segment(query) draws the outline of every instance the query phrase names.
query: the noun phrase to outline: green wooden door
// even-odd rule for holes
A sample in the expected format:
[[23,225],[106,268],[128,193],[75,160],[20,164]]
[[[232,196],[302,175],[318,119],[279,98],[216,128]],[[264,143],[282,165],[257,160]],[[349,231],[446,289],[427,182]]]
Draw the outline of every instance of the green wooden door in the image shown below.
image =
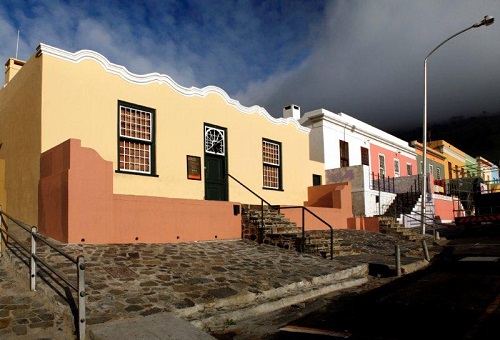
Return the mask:
[[217,156],[206,154],[205,157],[205,200],[212,200],[227,201],[227,179],[225,176],[225,157]]

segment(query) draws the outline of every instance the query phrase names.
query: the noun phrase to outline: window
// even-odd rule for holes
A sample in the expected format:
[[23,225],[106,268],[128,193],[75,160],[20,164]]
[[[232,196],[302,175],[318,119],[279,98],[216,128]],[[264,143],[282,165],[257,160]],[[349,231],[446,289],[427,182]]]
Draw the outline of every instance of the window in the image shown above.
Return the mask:
[[362,147],[361,148],[361,164],[364,165],[369,165],[369,152],[368,148]]
[[421,161],[420,164],[420,173],[422,173],[422,175],[424,171],[423,170],[423,161]]
[[282,184],[281,181],[281,143],[268,140],[264,139],[262,145],[263,167],[263,184],[264,188],[273,189],[281,189]]
[[379,176],[385,176],[385,156],[383,154],[379,154]]
[[407,164],[407,175],[410,176],[412,175],[412,164],[408,163]]
[[429,164],[429,172],[430,174],[434,174],[433,171],[433,165],[431,164]]
[[313,174],[313,186],[317,186],[322,184],[322,177],[321,175]]
[[436,169],[436,177],[439,181],[441,178],[441,170],[438,166]]
[[340,140],[340,167],[348,167],[349,165],[349,157],[348,142],[347,142]]
[[223,156],[225,155],[225,130],[211,126],[205,125],[205,152],[211,154]]
[[151,175],[155,175],[155,166],[154,159],[155,155],[154,130],[154,120],[155,110],[129,103],[118,101],[119,140],[118,151],[118,172],[124,172]]
[[399,159],[394,159],[394,177],[399,177],[400,175],[400,166]]

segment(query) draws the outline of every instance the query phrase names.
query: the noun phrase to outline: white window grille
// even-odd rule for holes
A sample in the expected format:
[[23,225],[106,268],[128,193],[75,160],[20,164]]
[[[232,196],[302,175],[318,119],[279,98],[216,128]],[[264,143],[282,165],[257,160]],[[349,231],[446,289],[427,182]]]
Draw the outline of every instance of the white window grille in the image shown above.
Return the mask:
[[400,175],[400,164],[398,159],[394,159],[394,177],[399,177]]
[[219,155],[224,156],[225,154],[225,130],[209,126],[205,126],[205,152],[211,154]]
[[408,163],[407,164],[407,175],[410,176],[412,175],[412,164]]
[[385,176],[385,155],[381,154],[379,154],[379,175],[381,176]]
[[273,142],[268,140],[263,140],[262,148],[263,164],[263,184],[264,188],[279,189],[281,188],[281,156],[280,143]]
[[119,139],[119,171],[152,174],[152,159],[153,137],[153,112],[125,105],[119,105],[119,122],[120,126]]

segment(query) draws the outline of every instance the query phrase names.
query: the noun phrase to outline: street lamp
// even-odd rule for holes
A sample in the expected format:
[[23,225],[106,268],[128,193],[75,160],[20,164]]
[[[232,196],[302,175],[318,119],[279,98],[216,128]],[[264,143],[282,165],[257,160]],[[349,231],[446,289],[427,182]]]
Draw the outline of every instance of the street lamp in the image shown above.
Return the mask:
[[427,62],[430,56],[440,47],[448,41],[460,34],[465,32],[470,29],[493,24],[494,18],[490,16],[485,16],[481,21],[470,26],[462,30],[445,40],[432,50],[426,57],[424,61],[424,103],[423,126],[423,166],[422,173],[424,176],[422,183],[422,192],[421,215],[421,222],[422,234],[425,234],[425,230],[426,208],[427,197],[426,193],[427,189],[427,166],[426,162],[427,146]]

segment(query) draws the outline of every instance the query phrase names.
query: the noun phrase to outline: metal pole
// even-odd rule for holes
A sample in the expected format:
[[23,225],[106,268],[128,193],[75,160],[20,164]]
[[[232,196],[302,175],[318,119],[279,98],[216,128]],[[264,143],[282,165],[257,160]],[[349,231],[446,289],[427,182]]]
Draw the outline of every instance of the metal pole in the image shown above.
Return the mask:
[[84,260],[83,256],[78,256],[77,261],[78,290],[78,320],[79,320],[78,324],[79,340],[84,340],[85,338],[86,314],[85,295],[86,297],[85,288],[84,271],[85,267]]
[[423,158],[422,162],[423,166],[422,171],[423,177],[421,197],[421,226],[422,234],[425,234],[425,226],[426,204],[426,178],[427,170],[426,172],[427,137],[427,61],[428,57],[426,57],[424,61],[424,103],[423,126],[423,138],[422,136],[423,144]]
[[479,27],[485,25],[487,26],[492,24],[494,22],[494,18],[487,16],[486,15],[481,22],[474,24],[467,28],[462,30],[448,38],[441,43],[437,46],[428,54],[424,60],[424,103],[423,126],[423,166],[422,173],[424,176],[422,187],[421,223],[422,234],[425,234],[425,220],[427,181],[426,182],[427,174],[427,166],[426,162],[427,142],[427,62],[430,56],[440,47],[448,41],[460,34],[472,28]]
[[30,237],[31,239],[31,245],[30,266],[30,288],[33,292],[34,291],[36,290],[36,262],[35,258],[36,254],[36,240],[35,236],[37,231],[36,227],[32,226],[31,231]]
[[422,244],[424,252],[425,260],[430,261],[430,258],[427,246],[425,239],[423,239],[422,242]]
[[305,250],[305,210],[303,206],[302,211],[302,237],[301,252],[304,252]]
[[396,273],[398,277],[401,276],[401,267],[400,254],[400,250],[399,245],[395,245],[395,251],[396,269]]
[[261,231],[263,231],[264,227],[264,203],[262,199],[261,201]]
[[334,228],[330,229],[330,259],[333,260],[334,248],[334,243],[333,245],[334,240],[333,233],[333,229]]
[[20,30],[18,30],[16,45],[16,59],[18,58],[18,54],[19,40]]
[[383,214],[381,212],[381,197],[380,180],[380,175],[379,173],[378,180],[378,194],[379,198],[378,205],[378,211],[379,215]]

